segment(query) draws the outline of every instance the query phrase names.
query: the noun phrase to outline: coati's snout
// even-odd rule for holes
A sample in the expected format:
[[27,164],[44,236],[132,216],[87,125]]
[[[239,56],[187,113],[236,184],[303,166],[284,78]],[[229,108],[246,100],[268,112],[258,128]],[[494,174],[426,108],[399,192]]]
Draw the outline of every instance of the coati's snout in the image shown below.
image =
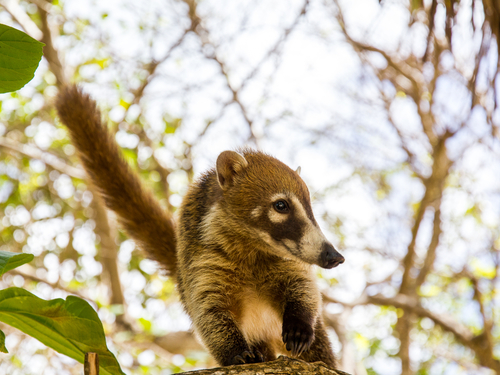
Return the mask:
[[341,264],[345,261],[344,257],[339,253],[337,251],[330,243],[325,242],[322,246],[322,250],[319,257],[318,265],[323,268],[331,269]]

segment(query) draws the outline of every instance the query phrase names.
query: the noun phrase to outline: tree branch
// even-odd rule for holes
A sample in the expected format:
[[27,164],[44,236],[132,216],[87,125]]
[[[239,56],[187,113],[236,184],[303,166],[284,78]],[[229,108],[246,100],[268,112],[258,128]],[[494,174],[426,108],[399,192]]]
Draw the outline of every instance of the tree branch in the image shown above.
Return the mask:
[[277,360],[273,361],[254,364],[238,365],[188,372],[179,373],[185,375],[235,375],[239,374],[244,375],[258,375],[262,374],[271,375],[294,374],[309,375],[350,375],[342,371],[330,369],[322,362],[307,363],[301,360],[289,358],[281,355]]
[[42,40],[43,35],[41,30],[38,27],[31,19],[23,10],[20,6],[18,0],[2,0],[0,3],[18,24],[23,28],[26,33],[35,39]]
[[74,167],[67,164],[56,156],[48,152],[40,150],[40,149],[34,146],[26,144],[21,144],[11,139],[4,137],[0,137],[0,146],[8,148],[31,158],[39,160],[50,166],[54,169],[66,174],[71,177],[81,179],[86,179],[87,175],[83,169]]
[[189,9],[188,14],[191,20],[191,28],[199,37],[203,46],[211,46],[214,52],[210,53],[203,51],[206,57],[216,62],[219,67],[222,74],[225,78],[227,88],[232,92],[232,97],[229,102],[224,105],[224,107],[232,103],[236,103],[240,109],[243,117],[248,125],[250,133],[249,140],[253,142],[257,141],[252,129],[253,125],[253,121],[250,117],[247,109],[240,99],[240,92],[245,87],[249,80],[255,76],[263,62],[278,51],[279,48],[287,38],[298,23],[300,19],[305,13],[309,0],[305,0],[304,4],[291,26],[286,29],[281,37],[247,76],[243,80],[239,88],[234,87],[230,80],[228,66],[217,55],[217,47],[214,43],[210,41],[209,32],[203,25],[202,21],[197,13],[197,3],[193,0],[182,0],[188,5]]
[[31,267],[29,271],[33,271],[29,273],[22,271],[19,268],[8,271],[10,274],[22,276],[24,278],[34,281],[38,283],[44,283],[48,285],[55,290],[61,290],[65,292],[70,295],[74,295],[87,300],[92,300],[87,296],[86,296],[79,291],[70,289],[62,285],[59,281],[55,282],[50,282],[35,275],[34,273],[35,269]]
[[390,108],[392,101],[390,98],[386,97],[381,88],[379,88],[380,93],[383,99],[385,107],[388,117],[389,123],[396,132],[398,136],[401,143],[401,147],[406,154],[408,159],[408,163],[412,171],[416,174],[419,179],[424,180],[424,176],[421,174],[416,165],[417,156],[412,152],[410,150],[404,135],[400,128],[397,126],[393,118],[391,109]]
[[62,62],[57,50],[55,48],[53,44],[51,27],[50,27],[48,18],[49,14],[44,6],[37,5],[38,11],[39,12],[42,24],[42,31],[43,35],[41,41],[46,45],[43,47],[44,55],[49,65],[49,68],[56,78],[57,86],[60,87],[68,82],[67,81]]
[[356,348],[352,340],[350,340],[346,326],[347,319],[351,312],[350,308],[346,307],[341,314],[333,314],[323,313],[323,317],[326,325],[332,327],[337,335],[342,346],[341,357],[339,361],[342,369],[350,373],[358,375],[366,374],[366,370],[362,364],[356,360]]
[[132,92],[134,98],[131,104],[138,104],[142,98],[145,90],[152,80],[156,74],[157,68],[165,61],[170,57],[172,53],[177,47],[181,45],[188,33],[189,33],[190,29],[185,30],[181,37],[171,46],[163,58],[159,60],[154,60],[149,63],[146,69],[149,74],[139,87]]
[[500,361],[494,358],[491,352],[484,349],[488,344],[484,332],[475,336],[471,330],[447,313],[435,313],[421,306],[418,297],[399,294],[393,297],[386,297],[379,295],[369,296],[365,294],[358,299],[350,303],[343,302],[329,296],[323,294],[323,300],[327,302],[338,303],[351,308],[360,305],[365,305],[370,304],[384,306],[393,306],[408,311],[422,318],[426,317],[430,319],[444,331],[452,333],[458,342],[474,351],[481,365],[492,369],[498,374],[500,374]]
[[[370,65],[379,76],[389,78],[394,85],[399,86],[402,91],[411,96],[417,107],[418,112],[421,119],[424,132],[432,146],[438,141],[433,129],[434,121],[431,111],[427,114],[422,111],[420,107],[420,102],[423,94],[427,92],[425,80],[420,63],[415,61],[415,64],[418,68],[411,66],[409,58],[405,61],[401,61],[397,56],[393,56],[381,49],[355,40],[351,37],[347,30],[341,8],[337,0],[334,0],[338,10],[336,16],[347,42],[351,45],[356,53],[365,61],[367,60],[362,55],[366,52],[375,52],[380,54],[387,62],[387,67],[383,68],[378,68],[370,64]],[[410,83],[412,87],[405,87],[398,79],[397,75]],[[396,76],[389,71],[392,69],[396,72]],[[438,56],[441,53],[435,52]]]
[[305,0],[300,12],[290,26],[284,30],[283,34],[274,45],[266,54],[261,60],[243,80],[238,90],[241,91],[252,78],[256,75],[263,63],[273,55],[277,53],[281,45],[286,41],[288,37],[298,24],[300,20],[306,13],[307,8],[309,4],[309,0]]
[[[484,306],[482,293],[479,287],[479,280],[471,274],[467,273],[468,278],[470,279],[474,290],[474,299],[478,302],[480,311],[483,321],[483,331],[481,335],[478,336],[482,338],[481,339],[479,344],[482,349],[482,357],[489,362],[490,361],[494,362],[494,354],[493,356],[494,348],[494,340],[492,334],[493,324],[492,320],[488,317]],[[500,362],[497,361],[497,364],[500,365]]]
[[416,287],[420,287],[424,283],[427,276],[432,269],[436,256],[436,252],[439,242],[440,236],[442,232],[441,225],[441,211],[439,206],[434,213],[433,232],[432,236],[422,268],[421,268],[415,283]]
[[433,151],[433,167],[431,176],[424,181],[425,193],[418,209],[412,229],[412,236],[407,253],[403,261],[404,272],[402,278],[400,289],[400,293],[408,293],[412,282],[411,277],[411,272],[414,262],[416,238],[424,215],[427,208],[432,204],[439,207],[442,195],[445,185],[445,181],[452,163],[447,154],[446,141],[452,134],[448,132],[440,138]]
[[430,48],[432,37],[434,30],[435,18],[437,7],[437,0],[432,0],[432,2],[429,14],[429,23],[427,41],[426,49],[423,58],[423,62],[427,61],[428,56],[430,52]]

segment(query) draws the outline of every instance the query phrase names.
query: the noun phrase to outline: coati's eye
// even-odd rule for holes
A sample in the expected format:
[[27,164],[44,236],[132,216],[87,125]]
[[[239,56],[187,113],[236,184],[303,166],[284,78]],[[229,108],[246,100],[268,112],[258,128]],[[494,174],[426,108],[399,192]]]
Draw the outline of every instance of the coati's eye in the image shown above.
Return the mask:
[[289,210],[289,206],[287,202],[283,200],[280,200],[276,202],[275,201],[274,206],[275,210],[280,213],[287,213]]

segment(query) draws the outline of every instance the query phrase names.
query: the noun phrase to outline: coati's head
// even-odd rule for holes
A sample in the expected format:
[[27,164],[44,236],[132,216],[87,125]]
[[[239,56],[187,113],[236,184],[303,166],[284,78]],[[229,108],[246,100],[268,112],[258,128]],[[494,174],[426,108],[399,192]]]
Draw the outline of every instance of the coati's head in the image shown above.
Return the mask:
[[308,263],[318,265],[324,268],[332,268],[344,262],[344,259],[324,236],[315,219],[312,211],[308,188],[298,174],[280,161],[263,153],[250,150],[243,150],[241,154],[233,151],[224,151],[218,157],[216,167],[217,180],[222,191],[221,207],[232,220],[249,228],[251,233],[255,233],[268,245],[266,250],[279,256],[286,257],[292,255]]

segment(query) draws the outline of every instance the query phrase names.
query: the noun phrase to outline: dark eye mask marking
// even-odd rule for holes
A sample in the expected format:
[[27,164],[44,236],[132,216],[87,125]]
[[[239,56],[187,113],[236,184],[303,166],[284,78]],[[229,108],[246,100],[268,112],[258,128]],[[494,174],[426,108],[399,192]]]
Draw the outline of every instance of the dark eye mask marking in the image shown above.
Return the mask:
[[298,243],[303,235],[305,224],[299,219],[291,215],[287,220],[281,223],[273,223],[267,218],[267,229],[272,238],[277,241],[280,241],[284,239],[289,239]]

